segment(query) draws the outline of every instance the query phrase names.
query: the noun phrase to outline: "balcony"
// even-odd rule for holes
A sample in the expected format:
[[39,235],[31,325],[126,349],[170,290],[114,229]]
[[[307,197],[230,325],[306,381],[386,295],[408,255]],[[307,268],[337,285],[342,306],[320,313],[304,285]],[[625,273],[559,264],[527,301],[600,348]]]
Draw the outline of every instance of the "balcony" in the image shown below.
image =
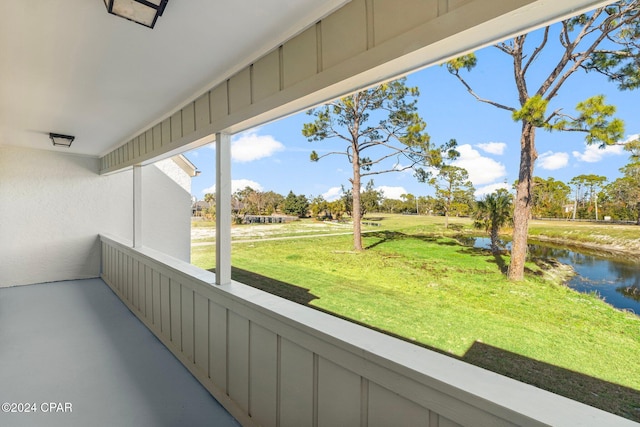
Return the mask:
[[[154,162],[216,140],[216,187],[218,206],[230,206],[230,135],[423,67],[607,2],[599,0],[544,1],[454,0],[407,1],[401,8],[391,2],[329,0],[296,2],[265,16],[262,1],[236,9],[232,2],[172,2],[161,25],[149,33],[107,14],[100,2],[43,2],[36,15],[27,1],[2,3],[7,76],[3,79],[0,159],[0,402],[35,403],[38,413],[0,413],[0,426],[35,425],[103,425],[386,426],[505,426],[509,425],[600,426],[636,425],[630,421],[231,281],[230,212],[219,207],[216,255],[218,277],[172,257],[188,251],[188,234],[179,231],[188,220],[165,178],[146,168]],[[78,137],[71,148],[49,147],[47,133],[68,130]]]
[[2,426],[35,425],[110,425],[323,426],[495,426],[499,425],[608,426],[637,425],[631,421],[576,402],[240,284],[215,286],[215,275],[148,248],[132,248],[129,242],[101,235],[102,278],[67,281],[0,289],[1,401],[28,404],[33,413],[0,413]]

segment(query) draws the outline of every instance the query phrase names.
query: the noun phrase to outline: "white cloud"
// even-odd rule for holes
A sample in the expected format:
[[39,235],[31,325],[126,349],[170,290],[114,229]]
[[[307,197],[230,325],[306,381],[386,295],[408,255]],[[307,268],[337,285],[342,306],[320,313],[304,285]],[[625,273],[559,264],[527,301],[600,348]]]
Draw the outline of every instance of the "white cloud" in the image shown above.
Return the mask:
[[498,155],[502,155],[504,152],[506,148],[506,144],[501,142],[490,142],[486,143],[476,144],[476,148],[477,147],[486,152],[492,154]]
[[567,166],[569,159],[569,154],[562,152],[555,153],[551,151],[547,151],[539,156],[537,162],[539,167],[546,170],[556,170]]
[[458,147],[461,156],[453,163],[453,165],[466,169],[469,175],[470,180],[475,186],[492,183],[501,178],[507,175],[506,169],[504,165],[490,158],[482,156],[478,151],[474,149],[469,144],[465,144]]
[[249,162],[271,156],[277,152],[285,149],[283,144],[270,135],[258,135],[258,129],[253,129],[239,134],[232,139],[231,146],[231,156],[233,161],[240,162]]
[[382,191],[385,198],[390,199],[401,200],[400,196],[403,194],[408,194],[407,190],[403,187],[399,186],[394,187],[392,186],[380,186],[375,188],[376,191]]
[[577,151],[573,151],[572,153],[574,157],[581,161],[589,163],[595,163],[601,161],[605,156],[616,155],[620,155],[624,154],[624,145],[609,145],[602,149],[596,144],[594,145],[585,145],[585,150],[581,153]]
[[263,191],[263,186],[258,183],[254,181],[246,179],[240,179],[238,180],[232,180],[231,185],[231,189],[232,193],[243,189],[247,187],[250,187],[255,190],[259,191]]
[[494,183],[496,184],[491,184],[480,188],[475,191],[474,195],[478,198],[479,198],[485,195],[490,194],[501,188],[505,189],[510,190],[510,186],[506,183]]
[[[231,185],[231,189],[232,193],[250,186],[253,190],[263,191],[263,187],[258,183],[254,181],[246,179],[240,179],[238,180],[232,180]],[[210,193],[215,193],[216,189],[216,185],[215,184],[210,187],[203,189],[202,192],[203,194]]]
[[633,135],[628,135],[626,140],[620,142],[623,144],[625,144],[638,139],[640,138],[640,134],[631,134]]
[[342,195],[342,188],[340,187],[332,187],[324,193],[323,192],[322,196],[325,200],[330,202],[339,199]]

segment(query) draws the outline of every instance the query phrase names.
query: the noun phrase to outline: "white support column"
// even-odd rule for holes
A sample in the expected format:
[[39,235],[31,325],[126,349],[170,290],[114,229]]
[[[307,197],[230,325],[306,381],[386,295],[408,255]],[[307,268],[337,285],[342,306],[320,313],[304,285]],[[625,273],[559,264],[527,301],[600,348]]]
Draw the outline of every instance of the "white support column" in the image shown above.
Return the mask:
[[142,240],[142,165],[134,165],[133,168],[133,247],[137,248],[141,247],[143,243]]
[[231,138],[229,134],[225,133],[216,133],[216,285],[230,284],[231,280],[231,150],[230,146]]

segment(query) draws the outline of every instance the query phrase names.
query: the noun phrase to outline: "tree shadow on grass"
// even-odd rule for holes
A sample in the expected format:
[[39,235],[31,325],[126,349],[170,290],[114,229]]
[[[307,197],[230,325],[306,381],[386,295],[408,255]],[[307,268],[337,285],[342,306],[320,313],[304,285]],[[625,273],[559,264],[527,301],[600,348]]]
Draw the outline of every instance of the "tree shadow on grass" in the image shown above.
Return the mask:
[[[440,241],[445,236],[437,236],[423,235],[407,234],[400,232],[384,230],[386,231],[368,232],[366,235],[367,240],[374,239],[378,239],[364,248],[366,249],[370,249],[391,241],[396,241],[408,239],[414,240],[418,240],[445,246],[456,246],[462,244],[458,241]],[[457,236],[446,236],[452,239],[457,240]]]
[[599,379],[577,372],[536,360],[476,341],[469,349],[461,359],[469,363],[534,386],[638,422],[640,421],[640,391]]
[[368,221],[373,221],[380,222],[384,220],[386,218],[382,217],[364,217],[363,220]]
[[[310,302],[319,298],[308,291],[309,289],[274,279],[249,271],[241,269],[233,266],[231,276],[233,280],[245,284],[296,303],[309,306]],[[215,273],[215,268],[207,270]]]
[[407,236],[406,234],[398,232],[389,231],[385,231],[373,232],[369,232],[366,236],[367,240],[373,239],[377,239],[375,242],[370,244],[365,247],[365,249],[369,249],[373,248],[390,241],[399,240],[406,238]]
[[[493,253],[486,248],[474,247],[476,237],[460,234],[447,237],[453,240],[444,241],[440,240],[441,236],[417,235],[409,235],[404,233],[391,231],[382,231],[369,233],[365,236],[369,239],[378,239],[364,248],[371,249],[388,242],[406,239],[415,239],[444,246],[461,246],[460,252],[474,256],[485,256],[489,255],[493,256],[493,260],[488,260],[487,262],[495,263],[502,274],[507,274],[508,270],[508,265],[505,260],[504,251]],[[527,268],[526,270],[528,274],[542,275],[540,271],[533,271]]]

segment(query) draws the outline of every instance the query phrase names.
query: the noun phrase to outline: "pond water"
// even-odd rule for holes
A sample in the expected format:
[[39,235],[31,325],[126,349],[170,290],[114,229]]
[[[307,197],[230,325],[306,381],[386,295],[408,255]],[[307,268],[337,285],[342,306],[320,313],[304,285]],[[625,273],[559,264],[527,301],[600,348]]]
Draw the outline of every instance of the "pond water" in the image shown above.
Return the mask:
[[[581,249],[569,249],[549,244],[529,244],[529,253],[535,257],[544,258],[553,258],[564,264],[572,265],[577,274],[566,284],[571,288],[584,293],[595,293],[608,303],[617,308],[631,311],[640,316],[640,266],[638,261],[618,256],[610,256]],[[480,237],[475,240],[473,247],[490,248],[490,238]]]

